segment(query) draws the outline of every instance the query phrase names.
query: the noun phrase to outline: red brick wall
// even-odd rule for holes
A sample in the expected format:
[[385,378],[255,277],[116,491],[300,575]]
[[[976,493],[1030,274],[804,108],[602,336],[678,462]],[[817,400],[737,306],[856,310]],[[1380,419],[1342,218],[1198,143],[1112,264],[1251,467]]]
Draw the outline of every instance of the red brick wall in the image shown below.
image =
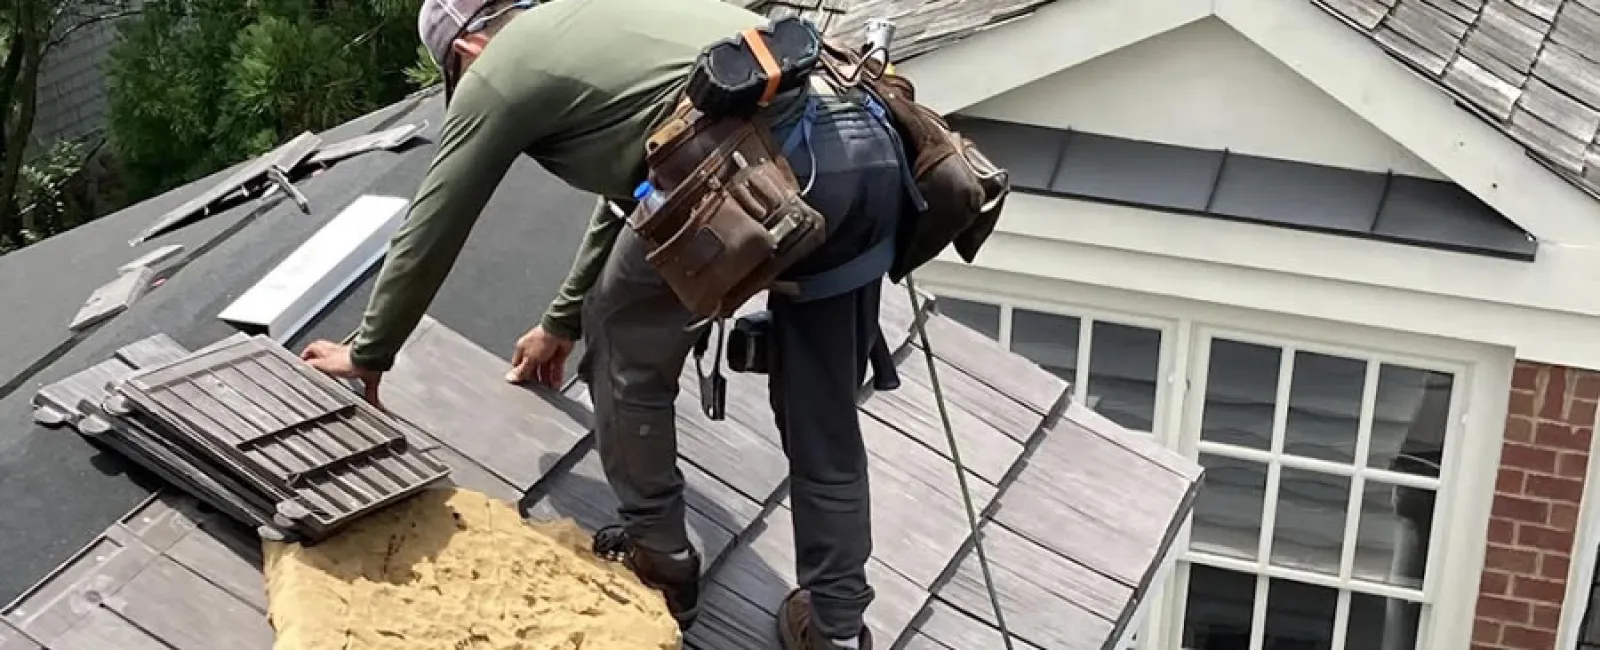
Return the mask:
[[1488,542],[1477,607],[1472,650],[1550,650],[1554,648],[1574,542],[1600,388],[1600,373],[1518,361],[1514,372],[1501,460],[1488,530]]

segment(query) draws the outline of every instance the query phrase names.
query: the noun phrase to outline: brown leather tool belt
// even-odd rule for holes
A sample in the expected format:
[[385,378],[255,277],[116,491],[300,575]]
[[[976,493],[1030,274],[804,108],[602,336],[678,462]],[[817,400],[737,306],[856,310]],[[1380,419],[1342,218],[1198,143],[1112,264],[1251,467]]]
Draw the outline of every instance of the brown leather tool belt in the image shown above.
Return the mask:
[[[685,99],[647,141],[645,158],[651,184],[668,198],[655,211],[648,210],[642,201],[627,221],[648,245],[647,258],[690,311],[705,318],[726,318],[755,294],[768,288],[778,275],[822,244],[825,234],[824,218],[804,202],[797,177],[770,134],[770,127],[758,112],[755,116],[709,118],[699,112]],[[770,77],[777,76],[777,64],[754,29],[744,33]],[[762,107],[773,99],[776,84],[770,84],[761,100]]]

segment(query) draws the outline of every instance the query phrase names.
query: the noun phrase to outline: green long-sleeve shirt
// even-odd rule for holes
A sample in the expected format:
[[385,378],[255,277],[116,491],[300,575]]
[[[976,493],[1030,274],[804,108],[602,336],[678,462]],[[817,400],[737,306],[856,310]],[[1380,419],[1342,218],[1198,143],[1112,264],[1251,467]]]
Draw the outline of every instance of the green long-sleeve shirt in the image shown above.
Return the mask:
[[[670,103],[704,46],[766,22],[762,16],[721,0],[554,0],[515,16],[494,38],[459,81],[442,126],[438,151],[412,203],[408,219],[394,236],[360,327],[352,338],[354,363],[364,368],[386,371],[440,288],[485,204],[519,154],[529,155],[568,184],[629,206],[632,189],[644,178],[643,147],[649,133],[671,109]],[[581,331],[579,306],[603,265],[622,222],[598,205],[570,273],[540,323],[552,332],[575,339]],[[539,215],[539,206],[528,206],[534,218],[574,218],[570,215]]]

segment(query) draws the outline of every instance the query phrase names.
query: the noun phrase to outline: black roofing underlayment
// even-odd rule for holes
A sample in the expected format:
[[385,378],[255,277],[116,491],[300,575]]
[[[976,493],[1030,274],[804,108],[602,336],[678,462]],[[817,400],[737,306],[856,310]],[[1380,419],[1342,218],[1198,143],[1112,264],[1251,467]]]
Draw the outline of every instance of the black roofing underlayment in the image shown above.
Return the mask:
[[[69,557],[161,485],[161,480],[118,454],[98,447],[69,431],[64,435],[33,423],[31,399],[40,388],[112,357],[120,348],[160,332],[194,350],[236,332],[215,316],[334,216],[363,194],[412,197],[436,149],[433,125],[415,146],[354,156],[295,182],[311,203],[312,214],[303,214],[290,200],[245,201],[130,249],[126,242],[173,207],[231,173],[225,171],[0,258],[0,304],[5,310],[6,345],[0,346],[0,496],[0,603],[13,598]],[[512,343],[533,323],[566,274],[593,204],[593,196],[568,188],[529,159],[518,160],[489,203],[429,314],[508,364]],[[119,314],[77,333],[66,326],[94,288],[117,276],[120,265],[174,243],[186,248],[160,272],[159,284]],[[359,322],[376,274],[370,273],[327,307],[289,346],[295,350],[314,338],[342,339]],[[441,122],[442,98],[426,93],[322,134],[331,142],[401,124]]]
[[1218,218],[1532,262],[1538,245],[1533,237],[1454,183],[1390,173],[1384,174],[1221,151],[1133,140],[1079,131],[1060,130],[997,120],[959,116],[951,118],[952,127],[967,135],[1012,174],[1013,186],[1019,191],[1157,209],[1176,213]]
[[[1156,444],[1070,402],[1065,382],[981,335],[927,309],[914,312],[901,286],[885,285],[883,326],[904,382],[888,393],[863,387],[861,417],[871,465],[876,543],[868,570],[878,594],[866,621],[884,647],[940,649],[1000,647],[976,562],[931,387],[933,369],[948,398],[1007,620],[1018,648],[1100,649],[1124,630],[1192,505],[1203,470]],[[265,613],[258,540],[224,504],[208,514],[180,491],[169,489],[135,509],[16,602],[0,608],[0,633],[51,649],[267,649],[274,638]],[[429,317],[408,340],[385,383],[385,402],[397,418],[418,427],[406,436],[452,469],[448,481],[520,504],[533,517],[572,517],[589,530],[614,521],[616,504],[586,430],[589,411],[581,384],[562,394],[506,384],[503,360]],[[764,377],[733,374],[727,420],[711,421],[700,411],[694,390],[683,390],[678,409],[680,464],[687,479],[688,528],[706,558],[704,614],[687,636],[687,647],[711,650],[775,647],[773,613],[795,577],[783,453],[766,402]],[[108,360],[127,365],[158,364],[145,373],[147,388],[189,384],[191,404],[221,395],[271,402],[247,389],[236,393],[194,378],[212,376],[237,389],[241,360],[279,356],[278,377],[292,377],[295,359],[235,335],[185,359],[159,336],[122,348]],[[100,386],[102,377],[74,379],[45,391],[40,402],[53,405]],[[911,339],[912,323],[921,319],[933,344],[934,369]],[[354,394],[333,397],[319,409],[304,404],[297,412],[304,418],[341,407]],[[307,396],[322,388],[296,383]],[[282,419],[256,430],[280,430]],[[682,384],[695,387],[690,366]]]

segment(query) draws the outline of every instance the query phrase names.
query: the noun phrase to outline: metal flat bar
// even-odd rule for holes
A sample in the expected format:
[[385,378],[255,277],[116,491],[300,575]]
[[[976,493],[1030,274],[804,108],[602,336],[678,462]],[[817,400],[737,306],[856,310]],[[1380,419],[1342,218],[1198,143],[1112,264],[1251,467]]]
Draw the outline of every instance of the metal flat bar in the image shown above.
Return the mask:
[[133,246],[186,224],[197,214],[208,211],[216,203],[227,198],[248,185],[260,181],[270,167],[277,166],[286,170],[294,168],[309,155],[321,143],[321,138],[309,132],[305,132],[270,152],[248,163],[236,172],[197,196],[164,215],[128,243]]
[[421,122],[397,126],[380,132],[361,135],[319,148],[308,161],[313,164],[326,164],[363,153],[380,149],[394,149],[404,144],[427,128],[429,123],[425,120]]
[[409,200],[400,197],[365,195],[358,198],[330,220],[222,311],[218,318],[243,330],[266,335],[279,342],[288,341],[381,258],[391,237],[404,221]]
[[169,244],[152,250],[126,263],[117,269],[119,273],[125,273],[141,267],[147,267],[158,273],[171,265],[184,249],[182,244]]

